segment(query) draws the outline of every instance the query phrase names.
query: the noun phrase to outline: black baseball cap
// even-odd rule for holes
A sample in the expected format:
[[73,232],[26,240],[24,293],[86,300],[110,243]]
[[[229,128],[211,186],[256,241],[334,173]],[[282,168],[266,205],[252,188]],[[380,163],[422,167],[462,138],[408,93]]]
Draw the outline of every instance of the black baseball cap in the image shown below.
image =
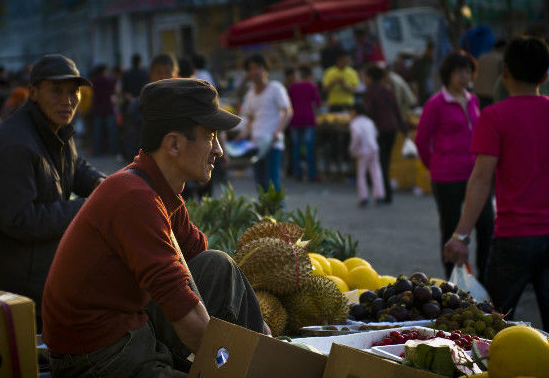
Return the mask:
[[141,91],[140,98],[140,109],[147,123],[152,124],[156,121],[169,121],[184,118],[191,119],[201,125],[216,130],[229,130],[240,124],[241,118],[220,108],[218,98],[218,94],[214,87],[206,81],[198,79],[177,78],[162,80],[147,84]]
[[44,56],[33,65],[30,76],[30,84],[35,85],[44,80],[75,80],[82,86],[92,86],[92,83],[83,77],[82,78],[74,62],[70,59],[60,54],[49,54]]

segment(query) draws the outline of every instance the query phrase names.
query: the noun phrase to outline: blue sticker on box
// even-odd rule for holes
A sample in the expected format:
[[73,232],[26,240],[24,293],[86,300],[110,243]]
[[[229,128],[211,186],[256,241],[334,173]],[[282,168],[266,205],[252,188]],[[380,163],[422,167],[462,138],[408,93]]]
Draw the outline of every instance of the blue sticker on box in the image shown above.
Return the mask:
[[223,348],[220,348],[218,351],[216,358],[216,363],[218,368],[219,368],[225,364],[226,363],[227,363],[229,357],[229,353],[227,349]]

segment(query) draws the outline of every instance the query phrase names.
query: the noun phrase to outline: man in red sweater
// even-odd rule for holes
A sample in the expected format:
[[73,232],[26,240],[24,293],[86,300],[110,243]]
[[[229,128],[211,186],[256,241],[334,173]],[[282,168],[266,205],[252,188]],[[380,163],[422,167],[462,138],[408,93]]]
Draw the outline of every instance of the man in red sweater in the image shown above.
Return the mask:
[[44,340],[51,352],[50,364],[53,377],[101,376],[106,377],[183,377],[187,355],[197,350],[211,315],[221,318],[259,332],[270,333],[263,320],[255,294],[245,277],[228,255],[218,251],[207,251],[207,238],[192,224],[180,194],[187,180],[203,182],[210,179],[215,159],[223,154],[217,138],[217,132],[235,127],[241,119],[220,109],[215,89],[205,81],[190,79],[168,79],[149,84],[141,92],[141,109],[144,119],[142,150],[130,165],[108,178],[97,188],[70,225],[62,238],[46,282],[43,302]]

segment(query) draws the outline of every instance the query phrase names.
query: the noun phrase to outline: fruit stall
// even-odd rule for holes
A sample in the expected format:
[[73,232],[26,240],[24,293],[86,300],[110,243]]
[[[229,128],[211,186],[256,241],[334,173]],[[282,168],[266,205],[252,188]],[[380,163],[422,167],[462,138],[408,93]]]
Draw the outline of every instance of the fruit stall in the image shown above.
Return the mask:
[[[267,192],[261,191],[257,201],[235,194],[231,187],[225,188],[220,198],[206,198],[199,204],[189,200],[187,204],[193,222],[209,236],[210,248],[227,251],[246,276],[255,291],[263,317],[272,332],[272,338],[214,318],[210,322],[193,362],[189,377],[344,378],[388,377],[411,378],[446,377],[481,377],[502,378],[525,377],[549,378],[549,335],[522,322],[510,322],[504,314],[499,314],[489,301],[478,301],[455,284],[420,272],[407,272],[398,276],[383,275],[365,259],[358,257],[358,243],[350,236],[323,227],[314,209],[290,211],[283,209],[284,193],[275,191],[272,186]],[[33,328],[28,327],[33,317],[32,301],[11,295],[10,299],[16,323],[22,360],[36,362],[36,341]],[[0,354],[9,356],[7,337],[0,326]],[[10,362],[0,366],[0,377],[9,376],[12,366]],[[38,369],[34,364],[24,376],[35,376]]]

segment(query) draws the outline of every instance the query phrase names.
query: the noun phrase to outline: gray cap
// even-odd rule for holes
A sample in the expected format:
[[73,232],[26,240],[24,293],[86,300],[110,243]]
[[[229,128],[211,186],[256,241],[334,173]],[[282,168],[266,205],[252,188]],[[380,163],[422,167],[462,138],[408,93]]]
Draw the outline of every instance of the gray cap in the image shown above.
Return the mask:
[[75,64],[71,59],[59,54],[50,54],[42,57],[39,61],[35,63],[31,71],[30,78],[30,83],[35,85],[44,80],[75,80],[82,86],[92,86],[91,82],[81,76]]
[[216,130],[228,130],[237,126],[241,121],[240,117],[224,110],[219,107],[218,94],[214,87],[204,80],[178,78],[162,80],[148,84],[141,90],[140,99],[140,109],[145,119],[149,123],[156,121],[166,121],[189,118],[201,125]]

